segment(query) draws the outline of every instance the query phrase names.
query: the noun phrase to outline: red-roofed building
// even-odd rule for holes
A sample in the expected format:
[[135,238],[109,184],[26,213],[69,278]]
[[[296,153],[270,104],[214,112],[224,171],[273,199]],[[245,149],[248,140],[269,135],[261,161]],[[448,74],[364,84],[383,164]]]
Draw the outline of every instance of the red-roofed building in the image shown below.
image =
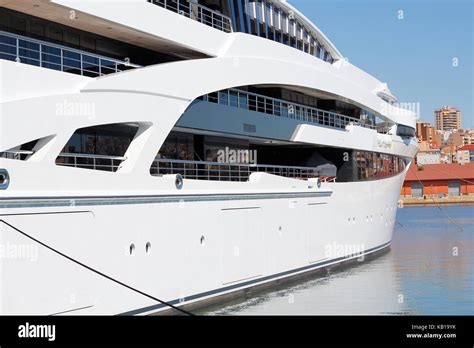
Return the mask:
[[431,197],[446,196],[474,195],[474,161],[473,163],[461,164],[456,163],[452,164],[430,164],[419,168],[415,165],[411,166],[407,174],[405,181],[403,185],[401,194],[402,196],[419,197],[427,196]]
[[461,147],[457,150],[456,157],[457,163],[474,163],[474,144],[470,144],[472,145],[465,145]]

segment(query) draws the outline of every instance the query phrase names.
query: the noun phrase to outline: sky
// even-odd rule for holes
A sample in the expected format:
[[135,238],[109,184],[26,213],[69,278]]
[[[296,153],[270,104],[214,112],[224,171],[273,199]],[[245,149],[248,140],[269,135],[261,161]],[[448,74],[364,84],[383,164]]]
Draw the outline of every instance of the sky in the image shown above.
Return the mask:
[[462,127],[474,129],[474,73],[473,68],[474,45],[473,40],[474,0],[287,0],[312,20],[350,62],[386,83],[401,103],[420,103],[420,119],[434,125],[434,110],[443,106],[454,106],[462,111]]

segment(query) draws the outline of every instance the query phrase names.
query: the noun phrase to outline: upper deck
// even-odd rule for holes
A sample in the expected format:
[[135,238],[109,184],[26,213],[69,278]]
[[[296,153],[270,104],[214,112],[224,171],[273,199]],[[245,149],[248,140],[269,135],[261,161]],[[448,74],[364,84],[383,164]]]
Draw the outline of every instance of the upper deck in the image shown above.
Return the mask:
[[[82,75],[94,77],[135,67],[202,58],[237,58],[274,59],[309,67],[319,77],[305,87],[304,93],[330,93],[331,99],[351,103],[376,115],[387,121],[411,127],[415,125],[409,113],[402,115],[397,108],[390,108],[397,99],[389,92],[387,85],[349,63],[319,29],[303,15],[285,1],[211,0],[190,1],[186,0],[145,0],[113,1],[36,0],[29,2],[6,0],[1,4],[15,14],[6,19],[0,10],[0,30],[7,31],[3,35],[6,50],[2,58],[54,69],[71,72],[77,71]],[[299,88],[302,84],[303,76],[295,74],[289,85]],[[273,76],[258,84],[270,84],[279,77]],[[272,65],[266,65],[276,75],[280,73]],[[260,74],[253,67],[247,73]]]

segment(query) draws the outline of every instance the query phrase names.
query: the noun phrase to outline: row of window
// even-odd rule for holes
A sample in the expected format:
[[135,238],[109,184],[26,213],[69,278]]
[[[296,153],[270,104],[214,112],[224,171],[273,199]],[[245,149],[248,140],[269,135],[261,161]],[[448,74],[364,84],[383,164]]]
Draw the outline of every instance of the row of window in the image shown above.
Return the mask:
[[[251,145],[248,140],[192,134],[172,131],[157,154],[157,159],[215,162],[227,162],[219,158],[223,149],[244,150],[251,150],[255,152],[255,162],[257,151],[265,164],[285,166],[312,167],[322,164],[334,164],[337,168],[337,181],[346,182],[377,180],[393,176],[405,170],[405,162],[401,157],[373,152],[332,148],[313,148],[306,151],[284,146],[279,147],[277,157],[273,156],[274,147]],[[124,156],[138,129],[138,125],[109,124],[78,129],[70,139],[57,159],[56,164],[98,170],[115,171],[123,160]],[[307,162],[317,154],[322,162]],[[297,153],[303,153],[301,158],[297,159]],[[172,166],[171,162],[167,162],[165,167]]]
[[198,160],[210,162],[218,162],[219,150],[225,149],[227,147],[236,150],[249,150],[249,142],[244,140],[224,138],[213,136],[201,136],[188,133],[172,131],[167,138],[159,151],[157,158],[160,159],[183,160]]
[[397,156],[385,154],[361,151],[354,151],[353,154],[354,165],[356,173],[354,173],[357,177],[357,181],[375,180],[396,175],[405,169],[405,163],[403,159]]
[[232,21],[233,19],[234,30],[251,34],[273,40],[298,49],[330,63],[334,61],[333,57],[319,41],[300,23],[296,19],[294,14],[285,12],[270,2],[262,1],[234,0],[230,2]]
[[397,135],[401,136],[414,137],[415,137],[416,133],[414,128],[402,125],[397,125]]
[[[101,55],[115,59],[124,60],[125,56],[129,58],[131,62],[140,65],[148,65],[177,60],[176,58],[124,42],[104,37],[100,35],[67,26],[23,13],[0,7],[0,31],[11,33],[36,39]],[[65,65],[70,65],[72,69],[77,68],[77,57],[63,57],[70,59]],[[42,52],[48,56],[43,59],[51,59],[51,54],[59,54],[55,52]],[[2,42],[5,51],[11,42]],[[30,52],[31,47],[24,47],[24,52]],[[14,50],[13,52],[2,52],[4,55],[10,53],[17,54]],[[27,57],[31,60],[40,57]],[[21,50],[19,55],[24,55]],[[9,58],[1,57],[4,60]],[[71,21],[72,26],[75,21]],[[51,64],[56,64],[59,62],[54,62]]]

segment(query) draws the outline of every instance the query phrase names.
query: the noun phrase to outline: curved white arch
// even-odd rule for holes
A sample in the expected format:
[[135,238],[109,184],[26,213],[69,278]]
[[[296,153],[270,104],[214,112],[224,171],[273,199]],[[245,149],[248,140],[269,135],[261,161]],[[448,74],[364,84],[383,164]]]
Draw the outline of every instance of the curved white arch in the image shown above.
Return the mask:
[[[346,77],[346,73],[350,68],[329,65],[321,61],[313,61],[309,64],[259,57],[224,57],[177,62],[153,66],[104,77],[92,81],[83,88],[82,92],[110,92],[114,91],[149,94],[172,97],[177,99],[191,101],[204,94],[237,86],[267,84],[296,86],[314,90],[319,90],[338,96],[342,99],[360,106],[386,119],[396,123],[407,125],[414,128],[415,120],[414,115],[406,111],[395,107],[389,108],[387,103],[382,100],[370,89],[358,83],[357,79],[352,80]],[[215,76],[220,78],[211,78]]]

